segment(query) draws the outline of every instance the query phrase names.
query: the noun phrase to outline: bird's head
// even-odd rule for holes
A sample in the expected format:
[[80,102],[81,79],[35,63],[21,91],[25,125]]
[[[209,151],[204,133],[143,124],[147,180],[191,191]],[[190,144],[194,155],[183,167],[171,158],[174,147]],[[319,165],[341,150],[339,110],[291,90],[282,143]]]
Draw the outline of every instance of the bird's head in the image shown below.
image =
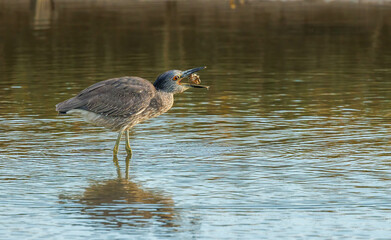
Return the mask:
[[205,68],[207,67],[198,67],[196,68],[195,68],[183,71],[177,70],[170,70],[160,75],[159,75],[154,83],[155,88],[158,90],[175,94],[176,93],[181,93],[190,88],[209,88],[206,86],[196,84],[184,83],[180,82],[184,79],[192,74]]

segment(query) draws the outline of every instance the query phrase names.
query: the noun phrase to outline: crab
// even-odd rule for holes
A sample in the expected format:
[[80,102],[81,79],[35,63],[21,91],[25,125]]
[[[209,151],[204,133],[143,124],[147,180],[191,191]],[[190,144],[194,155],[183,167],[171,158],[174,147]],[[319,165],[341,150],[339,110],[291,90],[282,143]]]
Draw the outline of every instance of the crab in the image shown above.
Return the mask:
[[198,84],[202,83],[201,82],[199,75],[198,75],[194,73],[192,74],[188,77],[191,83]]

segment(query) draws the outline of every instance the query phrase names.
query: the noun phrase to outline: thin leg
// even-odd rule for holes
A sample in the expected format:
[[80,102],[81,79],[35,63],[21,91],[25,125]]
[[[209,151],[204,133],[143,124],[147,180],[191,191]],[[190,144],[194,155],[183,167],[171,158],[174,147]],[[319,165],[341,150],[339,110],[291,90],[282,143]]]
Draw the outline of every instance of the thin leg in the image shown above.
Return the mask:
[[119,132],[116,142],[116,143],[113,150],[113,155],[115,155],[116,156],[118,152],[119,144],[122,136],[125,130],[126,129],[121,129]]
[[127,155],[126,160],[126,164],[125,175],[125,179],[128,180],[129,180],[129,175],[130,161],[131,155]]
[[125,145],[127,153],[128,153],[129,159],[132,157],[132,151],[130,146],[129,137],[129,129],[127,129],[125,134],[126,138],[126,145]]
[[113,161],[116,167],[117,171],[117,175],[120,180],[122,178],[119,164],[118,159],[116,155],[113,155]]

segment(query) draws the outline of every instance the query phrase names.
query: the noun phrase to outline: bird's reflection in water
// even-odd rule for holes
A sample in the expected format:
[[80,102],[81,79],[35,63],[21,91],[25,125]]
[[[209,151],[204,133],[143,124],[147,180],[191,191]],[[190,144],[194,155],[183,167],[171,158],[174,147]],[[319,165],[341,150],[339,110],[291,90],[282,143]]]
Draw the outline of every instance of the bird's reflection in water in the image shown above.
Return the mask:
[[[96,182],[87,187],[82,195],[78,196],[61,196],[61,200],[70,200],[71,202],[81,204],[81,213],[86,214],[96,222],[99,222],[105,225],[120,227],[124,226],[147,227],[156,224],[162,227],[176,227],[175,221],[178,217],[174,207],[174,203],[171,198],[161,193],[142,189],[138,184],[128,179],[128,170],[126,172],[126,179],[119,177],[115,179],[106,180],[101,182]],[[117,171],[120,174],[120,171],[117,158]],[[126,159],[127,167],[128,168],[130,159]]]
[[82,212],[87,214],[96,219],[101,219],[104,224],[116,225],[120,227],[124,224],[136,226],[150,225],[152,221],[156,220],[161,223],[166,227],[172,227],[176,226],[173,222],[175,217],[174,205],[172,199],[166,197],[160,194],[141,189],[137,184],[125,179],[115,179],[93,184],[86,189],[79,202],[84,205]]
[[[126,157],[125,162],[125,179],[129,179],[130,160],[132,156],[128,154]],[[122,177],[121,173],[118,159],[116,155],[114,153],[113,157],[113,161],[115,166],[117,170],[117,175],[120,180]]]

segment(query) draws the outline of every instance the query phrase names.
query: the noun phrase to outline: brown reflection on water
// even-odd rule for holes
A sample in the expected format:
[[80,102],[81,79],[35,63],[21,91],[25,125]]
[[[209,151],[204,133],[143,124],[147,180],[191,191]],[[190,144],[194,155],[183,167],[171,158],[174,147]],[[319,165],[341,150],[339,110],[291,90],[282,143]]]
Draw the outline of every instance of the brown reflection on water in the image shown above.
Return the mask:
[[81,196],[60,196],[61,200],[69,199],[73,202],[82,204],[80,212],[86,214],[91,218],[105,225],[115,226],[120,227],[124,225],[142,227],[148,227],[155,221],[159,222],[161,227],[176,227],[174,222],[177,217],[177,214],[174,208],[174,203],[171,198],[161,193],[145,190],[138,184],[126,179],[117,178],[94,183],[87,187]]
[[86,188],[81,196],[72,196],[60,195],[61,200],[69,199],[76,203],[82,204],[81,212],[87,214],[93,219],[100,220],[101,224],[120,227],[124,225],[130,226],[145,227],[150,226],[153,221],[158,221],[162,227],[176,227],[174,222],[177,218],[177,213],[174,207],[174,201],[168,196],[162,193],[145,190],[138,184],[129,180],[130,158],[132,156],[128,155],[125,160],[125,178],[122,178],[118,157],[114,156],[113,161],[117,169],[118,178],[102,181],[97,181]]

